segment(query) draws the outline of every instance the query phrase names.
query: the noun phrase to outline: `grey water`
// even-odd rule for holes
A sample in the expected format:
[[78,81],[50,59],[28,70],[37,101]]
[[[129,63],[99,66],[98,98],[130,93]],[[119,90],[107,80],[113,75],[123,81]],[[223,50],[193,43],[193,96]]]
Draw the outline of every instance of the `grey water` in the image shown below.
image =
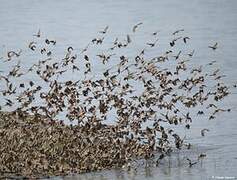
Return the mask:
[[[68,1],[62,0],[0,0],[0,58],[6,55],[7,50],[12,49],[20,49],[28,46],[28,44],[32,39],[32,35],[36,33],[40,29],[43,35],[57,40],[57,50],[59,54],[64,53],[65,47],[72,46],[80,52],[98,33],[98,31],[109,25],[110,34],[114,36],[123,36],[131,32],[131,27],[139,22],[143,22],[143,25],[139,28],[137,36],[138,40],[133,49],[129,50],[131,54],[141,48],[141,44],[147,40],[147,34],[157,31],[159,31],[159,45],[162,49],[168,47],[168,43],[172,33],[178,29],[185,29],[185,34],[191,37],[191,48],[195,49],[195,56],[192,62],[195,65],[204,64],[212,60],[216,60],[218,65],[226,76],[225,83],[231,85],[237,82],[237,57],[236,53],[237,45],[237,0],[168,0],[164,1],[154,0],[121,0],[117,1],[107,0],[72,0]],[[236,90],[232,89],[232,94],[226,98],[220,106],[233,109],[230,113],[225,113],[221,114],[215,119],[210,121],[202,116],[196,118],[191,127],[190,132],[183,129],[179,130],[186,135],[193,146],[189,151],[183,150],[172,153],[171,161],[168,157],[164,161],[159,167],[139,168],[135,171],[128,172],[123,169],[118,169],[102,171],[64,177],[54,177],[57,179],[204,179],[237,179],[237,123],[236,119],[237,99]],[[194,161],[201,152],[207,155],[202,161],[190,168],[185,160],[186,156]],[[207,47],[213,44],[218,41],[219,47],[215,52]],[[200,130],[205,127],[211,130],[207,132],[205,137],[201,137]],[[7,69],[7,64],[0,63],[0,71]],[[34,62],[34,58],[29,58],[24,61],[25,64]]]

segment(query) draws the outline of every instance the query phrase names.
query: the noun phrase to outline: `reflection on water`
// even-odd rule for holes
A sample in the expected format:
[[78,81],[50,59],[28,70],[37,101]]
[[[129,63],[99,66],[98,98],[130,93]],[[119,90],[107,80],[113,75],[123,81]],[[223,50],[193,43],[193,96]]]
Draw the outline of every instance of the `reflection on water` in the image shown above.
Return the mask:
[[[149,166],[149,162],[147,166],[140,164],[140,166],[136,166],[130,170],[124,169],[110,170],[98,172],[89,173],[78,175],[74,175],[61,178],[54,178],[57,179],[82,179],[86,180],[93,179],[145,179],[143,178],[152,179],[158,179],[156,178],[165,179],[212,179],[211,176],[217,176],[236,177],[236,169],[237,159],[235,150],[236,144],[233,146],[224,146],[226,147],[218,146],[200,146],[194,147],[190,150],[183,150],[180,152],[174,152],[170,157],[166,157],[157,168],[154,164]],[[191,167],[190,168],[186,159],[187,157],[195,161],[200,153],[206,153],[207,157],[198,161],[199,162]],[[227,156],[226,151],[228,148],[230,151]]]
[[[141,21],[144,23],[144,33],[160,30],[160,46],[165,47],[168,37],[161,35],[172,33],[175,29],[184,28],[189,33],[192,38],[192,47],[198,51],[193,63],[197,64],[206,62],[207,57],[218,61],[218,65],[222,67],[223,72],[229,77],[225,79],[227,84],[236,83],[237,72],[236,51],[237,46],[236,42],[237,38],[237,1],[233,0],[223,1],[225,0],[196,0],[190,1],[186,0],[180,1],[171,0],[163,1],[150,0],[128,1],[123,0],[117,1],[104,0],[100,1],[90,0],[92,1],[58,1],[54,0],[50,1],[42,0],[43,1],[30,0],[12,1],[0,0],[1,5],[0,10],[0,57],[6,52],[7,48],[19,48],[26,45],[25,43],[38,28],[47,34],[61,42],[57,45],[58,51],[63,53],[62,51],[66,46],[70,45],[80,50],[86,45],[89,40],[93,38],[97,30],[108,25],[113,29],[112,35],[116,35],[130,31],[131,26]],[[184,132],[187,136],[194,146],[190,151],[179,152],[175,152],[161,163],[159,167],[151,167],[139,166],[134,170],[128,171],[121,169],[89,173],[61,178],[56,179],[156,179],[213,179],[212,176],[229,177],[237,177],[236,166],[237,168],[237,132],[236,134],[237,122],[235,117],[237,108],[236,93],[227,98],[224,103],[219,105],[233,108],[230,114],[223,114],[212,121],[208,121],[198,117],[194,122],[189,132]],[[188,167],[188,163],[186,157],[195,160],[200,153],[204,153],[208,156],[192,167]],[[218,50],[211,53],[207,46],[217,41],[220,45]],[[204,127],[210,129],[205,138],[200,136],[200,130]],[[140,38],[145,38],[145,35],[139,34]]]

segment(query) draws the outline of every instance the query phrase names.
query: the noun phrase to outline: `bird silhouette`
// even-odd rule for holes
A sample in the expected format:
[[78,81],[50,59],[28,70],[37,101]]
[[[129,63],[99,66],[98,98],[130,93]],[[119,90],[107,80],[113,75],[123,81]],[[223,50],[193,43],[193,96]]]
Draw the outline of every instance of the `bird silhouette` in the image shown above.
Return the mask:
[[218,46],[218,45],[217,41],[214,45],[210,46],[207,46],[213,50],[216,50]]

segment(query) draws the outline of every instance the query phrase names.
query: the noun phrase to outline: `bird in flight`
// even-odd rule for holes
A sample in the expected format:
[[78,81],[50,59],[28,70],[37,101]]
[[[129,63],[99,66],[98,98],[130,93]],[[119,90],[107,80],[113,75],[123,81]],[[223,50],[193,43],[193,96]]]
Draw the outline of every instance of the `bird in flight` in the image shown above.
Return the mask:
[[189,167],[191,167],[196,164],[198,163],[196,162],[192,162],[188,157],[187,160],[189,163]]
[[156,31],[152,33],[153,36],[157,35],[160,31]]
[[158,40],[158,39],[154,41],[156,42],[152,43],[147,43],[147,45],[151,46],[149,47],[154,47],[156,44]]
[[41,35],[41,33],[40,28],[37,33],[37,34],[32,35],[39,38]]
[[216,50],[218,45],[217,41],[213,46],[207,46],[213,50]]
[[183,40],[186,45],[188,39],[191,39],[188,37],[184,37]]
[[193,52],[188,53],[188,56],[191,57],[194,55],[195,50],[191,51]]
[[201,135],[204,136],[205,136],[205,132],[208,132],[210,130],[208,129],[204,128],[206,129],[202,129],[201,131]]
[[99,31],[99,33],[105,34],[107,31],[109,27],[110,26],[106,26],[103,31]]
[[136,30],[138,27],[139,26],[143,24],[142,22],[141,22],[137,24],[133,27],[132,31],[133,29],[133,32],[136,32]]
[[131,36],[127,35],[127,42],[128,44],[132,42],[130,37]]
[[173,35],[177,34],[182,31],[184,31],[184,29],[178,29],[180,30],[175,30],[177,31],[173,32]]

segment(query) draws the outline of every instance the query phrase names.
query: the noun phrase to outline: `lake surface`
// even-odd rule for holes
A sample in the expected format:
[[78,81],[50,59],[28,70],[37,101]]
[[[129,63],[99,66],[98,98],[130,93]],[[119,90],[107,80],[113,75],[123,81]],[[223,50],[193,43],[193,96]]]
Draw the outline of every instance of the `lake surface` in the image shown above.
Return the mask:
[[[32,35],[40,29],[43,35],[57,40],[57,50],[59,54],[64,52],[66,46],[72,46],[79,51],[83,49],[96,35],[98,31],[109,25],[110,34],[114,36],[119,36],[129,34],[133,25],[143,21],[143,25],[139,28],[137,45],[134,46],[134,50],[139,49],[142,42],[146,40],[148,34],[153,32],[159,30],[160,46],[165,48],[171,35],[175,30],[184,28],[186,33],[191,37],[192,44],[191,48],[196,49],[192,64],[196,65],[201,64],[214,60],[218,61],[216,66],[221,67],[223,73],[229,77],[224,79],[227,84],[231,85],[237,82],[237,57],[236,53],[237,45],[237,0],[184,0],[180,1],[172,0],[161,1],[155,0],[133,0],[129,1],[123,0],[118,1],[106,0],[102,0],[98,1],[94,0],[87,1],[77,0],[66,1],[60,0],[43,0],[39,1],[35,0],[0,0],[0,57],[4,56],[7,50],[12,49],[24,49],[32,39]],[[237,113],[237,93],[236,89],[232,89],[232,95],[228,96],[220,105],[224,107],[233,109],[230,113],[223,113],[214,120],[209,121],[201,116],[196,118],[192,126],[190,131],[180,130],[187,135],[189,141],[194,144],[190,151],[186,151],[174,152],[170,158],[166,158],[162,164],[158,167],[139,167],[134,171],[128,172],[125,170],[111,170],[85,174],[55,179],[204,179],[233,178],[237,179],[237,123],[236,119]],[[203,161],[190,168],[185,160],[187,155],[190,159],[195,159],[201,153],[208,155]],[[215,52],[206,47],[215,43],[219,42],[219,47]],[[211,130],[204,137],[201,136],[200,130],[205,127]],[[1,64],[0,70],[3,72],[7,65]]]

